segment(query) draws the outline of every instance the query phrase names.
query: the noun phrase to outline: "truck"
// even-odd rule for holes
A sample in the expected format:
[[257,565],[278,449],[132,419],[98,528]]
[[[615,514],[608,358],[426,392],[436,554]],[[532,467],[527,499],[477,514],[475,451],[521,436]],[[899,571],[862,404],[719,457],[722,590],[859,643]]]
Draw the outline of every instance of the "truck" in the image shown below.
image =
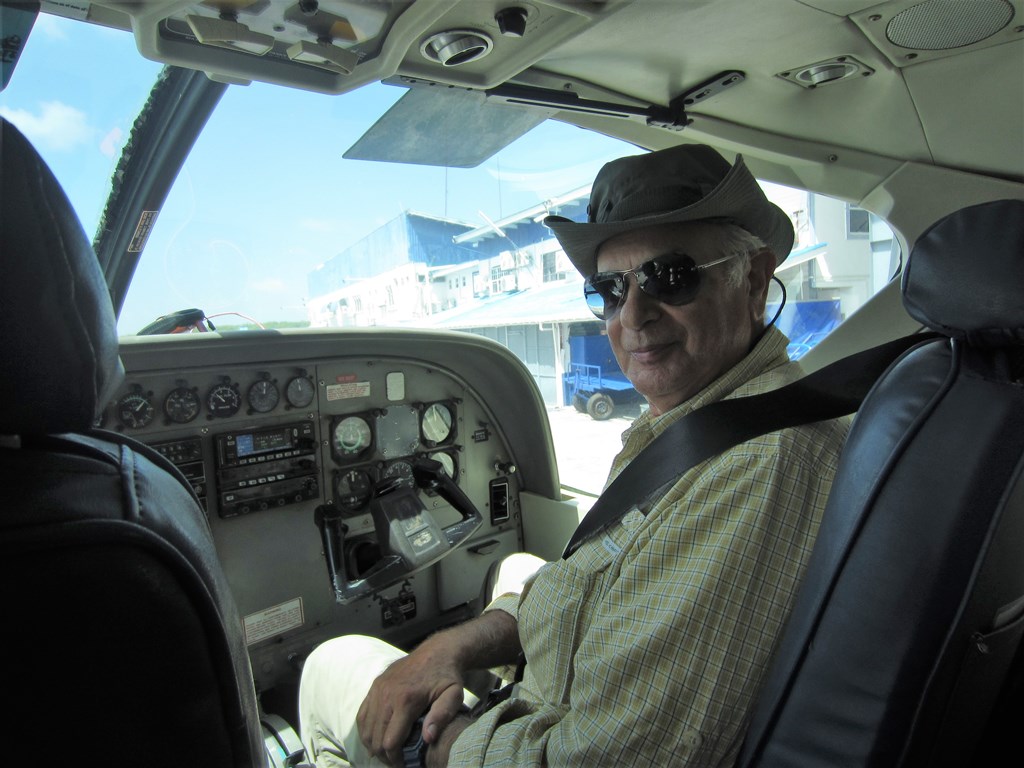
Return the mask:
[[571,403],[578,411],[588,413],[594,420],[606,420],[613,416],[617,408],[644,403],[643,398],[635,389],[620,368],[612,352],[608,338],[604,333],[593,335],[571,336],[569,340],[570,354],[569,370],[563,375],[563,386],[566,403]]

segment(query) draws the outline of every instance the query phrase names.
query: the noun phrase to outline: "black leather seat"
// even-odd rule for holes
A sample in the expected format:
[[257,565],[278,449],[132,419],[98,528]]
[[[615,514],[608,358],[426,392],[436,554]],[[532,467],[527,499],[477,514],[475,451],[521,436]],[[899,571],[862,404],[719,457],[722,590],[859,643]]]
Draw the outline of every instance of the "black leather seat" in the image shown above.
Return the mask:
[[0,280],[1,356],[0,405],[0,602],[4,610],[2,695],[6,701],[8,758],[23,763],[128,766],[250,766],[266,764],[257,705],[240,619],[219,566],[206,516],[185,480],[164,458],[133,440],[89,429],[123,378],[111,301],[91,246],[60,186],[23,135],[3,120],[0,211],[4,276]]
[[[739,765],[776,767],[1017,765],[1022,760],[1016,732],[1022,724],[1020,637],[1024,634],[1024,486],[1020,483],[1024,438],[1024,201],[1007,200],[965,208],[937,222],[916,242],[901,280],[905,306],[914,318],[947,337],[924,343],[904,355],[876,384],[855,419],[802,588],[755,709]],[[996,757],[1009,743],[1015,746],[1008,758]]]

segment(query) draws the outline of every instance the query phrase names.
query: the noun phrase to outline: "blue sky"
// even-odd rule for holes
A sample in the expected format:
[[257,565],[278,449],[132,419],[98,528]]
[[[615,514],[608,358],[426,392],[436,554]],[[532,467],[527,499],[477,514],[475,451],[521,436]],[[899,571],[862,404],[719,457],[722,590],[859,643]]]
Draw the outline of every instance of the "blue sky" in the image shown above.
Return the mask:
[[[453,169],[344,160],[341,155],[405,91],[377,84],[342,96],[329,96],[256,83],[229,87],[190,156],[157,221],[120,319],[121,332],[133,332],[159,315],[195,305],[209,313],[237,311],[261,320],[303,320],[307,272],[407,210],[453,218],[477,226],[586,185],[607,159],[640,151],[623,143],[560,123],[545,123],[475,169]],[[0,95],[0,112],[30,137],[62,183],[91,238],[95,231],[120,149],[161,65],[141,58],[129,34],[41,14],[9,86]]]
[[[303,299],[308,271],[408,209],[479,225],[515,212],[589,182],[605,160],[638,149],[561,124],[545,124],[476,169],[452,169],[343,160],[341,155],[405,91],[378,84],[338,98],[256,83],[246,87],[230,86],[198,142],[161,213],[122,314],[121,332],[131,332],[163,312],[194,306],[213,312],[238,311],[262,319],[304,319]],[[129,34],[41,14],[9,87],[0,96],[0,111],[34,142],[68,193],[90,237],[95,231],[120,149],[161,65],[141,59]]]

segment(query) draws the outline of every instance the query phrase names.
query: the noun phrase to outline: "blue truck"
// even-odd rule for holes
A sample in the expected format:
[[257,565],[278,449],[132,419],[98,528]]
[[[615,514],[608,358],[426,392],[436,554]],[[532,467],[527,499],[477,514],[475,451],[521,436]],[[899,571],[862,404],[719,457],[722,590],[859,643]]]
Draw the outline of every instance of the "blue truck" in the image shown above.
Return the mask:
[[571,402],[578,411],[587,413],[596,420],[610,419],[618,407],[639,404],[645,401],[622,372],[612,352],[607,336],[601,335],[571,336],[569,340],[570,354],[569,370],[563,376],[563,385],[566,404]]

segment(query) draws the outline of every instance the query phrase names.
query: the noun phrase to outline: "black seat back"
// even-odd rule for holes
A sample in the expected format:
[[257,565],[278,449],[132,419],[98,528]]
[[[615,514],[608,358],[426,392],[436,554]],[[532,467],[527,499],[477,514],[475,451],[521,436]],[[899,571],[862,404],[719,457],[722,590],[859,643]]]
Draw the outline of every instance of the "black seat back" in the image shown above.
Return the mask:
[[96,258],[68,201],[49,170],[23,136],[4,119],[0,128],[0,235],[4,271],[0,284],[0,357],[4,362],[0,381],[0,598],[7,618],[0,645],[5,711],[16,713],[8,731],[19,762],[129,766],[255,766],[265,761],[253,682],[240,620],[219,564],[205,513],[184,478],[161,455],[130,439],[90,428],[123,379],[112,307]]
[[902,279],[904,303],[911,316],[947,337],[921,344],[902,356],[876,384],[855,418],[805,579],[758,700],[740,762],[741,766],[956,766],[1004,764],[993,757],[1021,723],[1020,649],[1024,623],[1024,488],[1020,481],[1024,450],[1024,201],[1006,200],[963,209],[937,222],[915,243]]

